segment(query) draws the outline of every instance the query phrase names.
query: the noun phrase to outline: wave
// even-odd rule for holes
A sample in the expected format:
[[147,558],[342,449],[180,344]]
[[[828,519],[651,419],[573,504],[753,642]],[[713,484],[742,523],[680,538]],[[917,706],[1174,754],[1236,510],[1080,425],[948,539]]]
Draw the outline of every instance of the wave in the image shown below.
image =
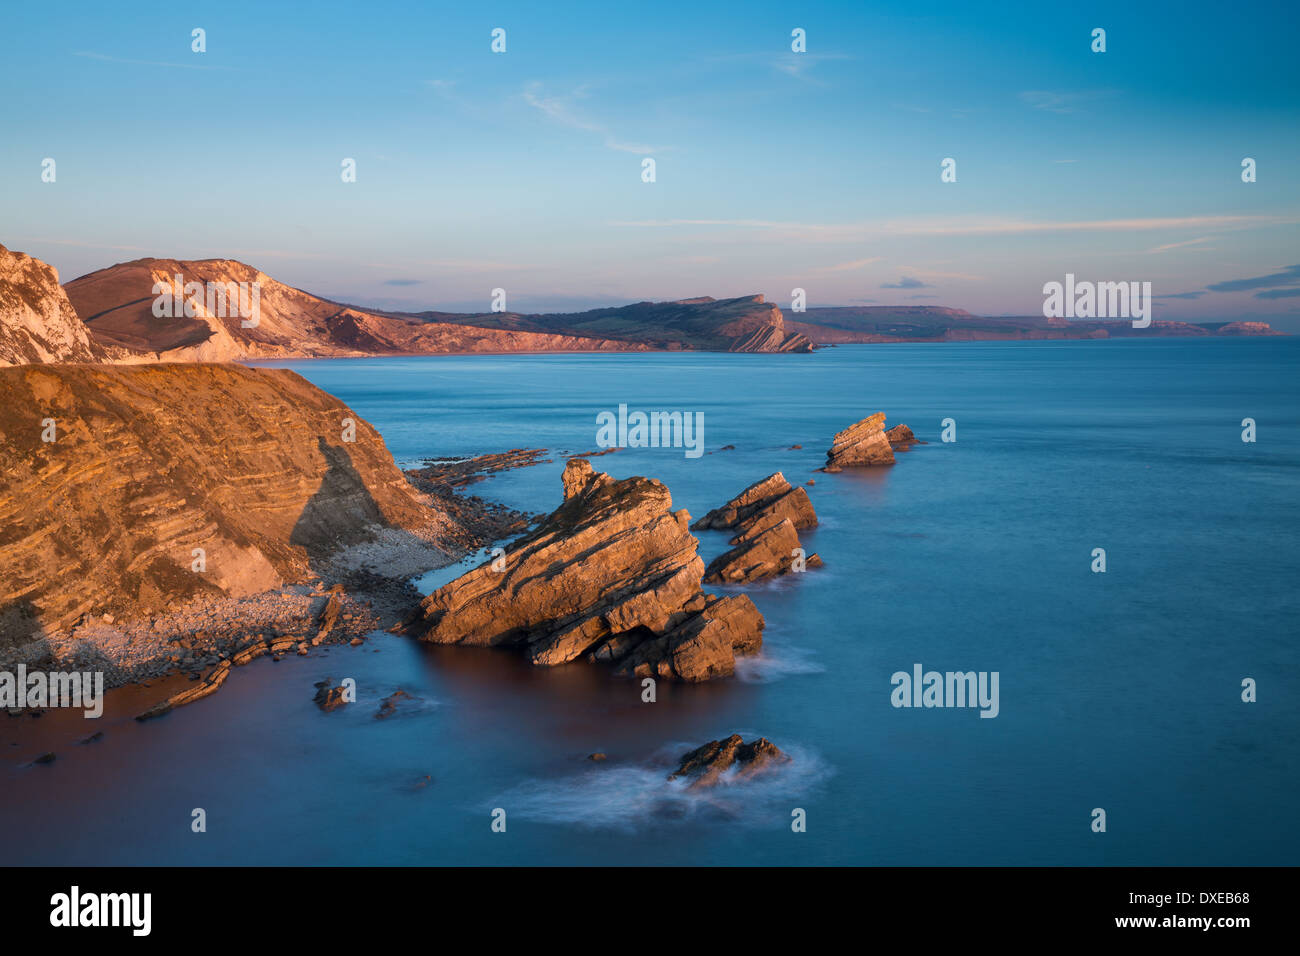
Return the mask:
[[662,749],[645,762],[622,765],[599,764],[582,773],[558,779],[529,779],[494,798],[489,809],[503,808],[509,818],[594,829],[637,831],[651,827],[684,823],[727,821],[743,826],[769,827],[789,821],[792,809],[832,772],[815,752],[795,745],[785,750],[792,760],[740,778],[730,771],[715,786],[690,789],[690,779],[667,780],[681,756],[698,746],[684,743]]

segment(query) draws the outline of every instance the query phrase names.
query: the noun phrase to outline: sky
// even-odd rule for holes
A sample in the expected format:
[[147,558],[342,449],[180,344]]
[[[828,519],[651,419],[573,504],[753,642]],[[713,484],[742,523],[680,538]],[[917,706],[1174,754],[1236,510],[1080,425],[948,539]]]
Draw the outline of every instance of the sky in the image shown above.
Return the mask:
[[[763,293],[785,309],[801,287],[809,305],[938,305],[985,314],[1042,314],[1044,284],[1072,273],[1081,281],[1151,281],[1157,319],[1257,319],[1300,332],[1300,5],[1293,3],[659,3],[524,3],[217,3],[8,5],[0,38],[0,243],[52,263],[63,280],[137,257],[238,258],[289,284],[343,302],[397,309],[488,310],[494,288],[504,288],[511,311],[567,311],[644,300]],[[956,182],[941,182],[943,159],[955,159]],[[1256,160],[1256,182],[1241,181],[1245,157]],[[1106,30],[1106,52],[1092,52],[1094,28]],[[807,52],[792,52],[794,29],[805,30]],[[194,28],[205,30],[206,53],[192,51]],[[505,53],[492,52],[493,29],[505,30]],[[356,182],[342,182],[343,160],[355,160]],[[42,182],[43,160],[55,160],[55,182]],[[654,182],[642,181],[645,158],[654,159]]]

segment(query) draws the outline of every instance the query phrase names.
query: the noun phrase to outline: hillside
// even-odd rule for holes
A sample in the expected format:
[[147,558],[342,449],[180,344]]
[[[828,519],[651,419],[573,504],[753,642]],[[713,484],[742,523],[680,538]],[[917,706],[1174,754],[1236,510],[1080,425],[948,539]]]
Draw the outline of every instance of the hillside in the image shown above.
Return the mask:
[[[334,302],[288,286],[241,262],[223,259],[199,260],[142,259],[113,266],[70,281],[65,287],[72,304],[99,343],[170,361],[230,361],[243,359],[474,352],[628,351],[659,349],[702,349],[726,351],[810,351],[808,340],[784,330],[781,312],[758,296],[718,301],[707,298],[673,303],[647,303],[570,315],[399,313],[378,311]],[[178,302],[171,315],[155,315],[156,289]],[[224,300],[184,289],[189,284],[230,291]],[[252,318],[252,288],[257,288],[256,317]],[[243,311],[231,304],[242,291]]]

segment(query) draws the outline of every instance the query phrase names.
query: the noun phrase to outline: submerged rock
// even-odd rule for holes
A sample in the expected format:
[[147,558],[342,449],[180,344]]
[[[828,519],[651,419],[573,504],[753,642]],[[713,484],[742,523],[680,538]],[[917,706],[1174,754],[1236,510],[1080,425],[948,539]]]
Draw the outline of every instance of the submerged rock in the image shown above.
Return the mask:
[[330,678],[326,678],[314,685],[317,689],[313,700],[322,711],[329,712],[348,703],[345,697],[345,689],[342,685],[334,687]]
[[564,504],[508,548],[501,571],[487,562],[429,595],[407,631],[434,643],[515,647],[537,666],[553,666],[581,659],[611,663],[623,674],[698,681],[732,675],[736,653],[749,653],[761,647],[762,616],[746,596],[720,598],[700,591],[703,566],[685,509],[673,511],[670,492],[660,481],[641,477],[617,480],[594,470],[587,459],[570,459],[563,474]]
[[414,696],[400,689],[387,697],[382,699],[381,704],[375,715],[375,719],[385,719],[396,712],[398,704],[403,700],[415,700]]
[[734,768],[734,777],[747,777],[776,764],[787,763],[791,758],[765,738],[761,737],[749,743],[745,743],[740,735],[734,734],[724,740],[711,741],[685,755],[676,771],[669,775],[669,780],[685,777],[692,777],[690,788],[713,786],[720,782],[725,774]]
[[831,449],[827,453],[827,462],[822,471],[836,472],[845,467],[857,467],[893,464],[895,460],[892,446],[884,431],[885,413],[878,412],[852,425],[835,435]]

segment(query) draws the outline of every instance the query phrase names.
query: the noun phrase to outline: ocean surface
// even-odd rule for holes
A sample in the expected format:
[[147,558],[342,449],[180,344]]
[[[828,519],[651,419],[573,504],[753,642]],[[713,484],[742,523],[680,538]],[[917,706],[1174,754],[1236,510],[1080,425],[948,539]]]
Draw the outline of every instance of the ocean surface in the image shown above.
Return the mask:
[[[399,464],[524,447],[549,449],[552,463],[494,476],[468,490],[525,511],[549,511],[561,501],[562,453],[594,450],[599,411],[702,411],[705,455],[689,459],[681,448],[629,449],[591,460],[600,471],[660,478],[696,517],[775,470],[808,487],[822,526],[801,536],[826,567],[746,589],[766,617],[765,650],[732,680],[700,686],[659,685],[657,702],[642,703],[639,684],[586,664],[537,670],[502,651],[425,647],[400,636],[240,667],[217,695],[142,726],[129,718],[162,693],[158,687],[114,691],[99,722],[64,712],[0,720],[0,863],[11,864],[1294,864],[1300,860],[1300,654],[1297,650],[1300,505],[1300,339],[1202,339],[848,346],[805,355],[637,354],[431,357],[282,363],[337,396],[378,427]],[[687,748],[733,733],[767,737],[795,758],[783,771],[693,795],[664,779]],[[815,474],[836,431],[879,409],[926,440],[887,469]],[[999,715],[985,720],[975,708],[893,708],[891,674],[924,670],[999,672]],[[312,704],[314,681],[355,677],[360,702],[327,715]],[[379,700],[400,687],[420,699],[388,720],[373,719]],[[725,533],[700,533],[705,560],[726,549]],[[192,809],[206,810],[207,833],[191,832]],[[45,749],[59,754],[52,766],[25,765]],[[1243,418],[1257,422],[1257,442],[1242,442]],[[1106,573],[1092,572],[1094,548],[1106,549]],[[1244,678],[1256,681],[1257,702],[1242,702]],[[1092,832],[1094,808],[1106,810],[1106,832]],[[957,441],[941,442],[942,420],[951,418]],[[491,830],[496,808],[505,810],[506,832]],[[791,830],[795,809],[806,815],[806,832]],[[426,590],[460,571],[429,575]]]

